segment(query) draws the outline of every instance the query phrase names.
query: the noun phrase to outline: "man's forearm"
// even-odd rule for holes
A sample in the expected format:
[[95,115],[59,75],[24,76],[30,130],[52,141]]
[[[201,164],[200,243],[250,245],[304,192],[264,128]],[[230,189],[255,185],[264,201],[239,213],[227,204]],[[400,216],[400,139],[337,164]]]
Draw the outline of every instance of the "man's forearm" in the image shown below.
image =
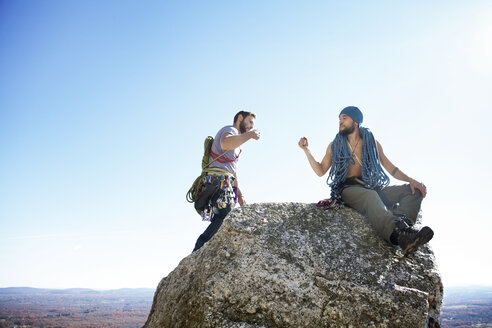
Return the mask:
[[313,170],[318,176],[322,176],[323,175],[321,163],[317,162],[314,158],[309,149],[304,149],[304,151]]
[[222,149],[226,150],[230,150],[235,149],[239,147],[251,138],[251,134],[249,133],[243,133],[245,134],[235,135],[231,135],[226,137],[222,139],[221,145]]
[[397,179],[403,181],[408,182],[412,191],[412,195],[415,191],[417,189],[421,192],[423,197],[425,197],[427,193],[427,189],[425,185],[421,182],[419,182],[412,178],[408,176],[397,168],[398,167],[396,167],[392,170],[391,175]]
[[403,172],[396,167],[395,168],[392,173],[391,171],[393,177],[399,180],[407,182],[410,182],[415,179],[413,179],[408,176]]

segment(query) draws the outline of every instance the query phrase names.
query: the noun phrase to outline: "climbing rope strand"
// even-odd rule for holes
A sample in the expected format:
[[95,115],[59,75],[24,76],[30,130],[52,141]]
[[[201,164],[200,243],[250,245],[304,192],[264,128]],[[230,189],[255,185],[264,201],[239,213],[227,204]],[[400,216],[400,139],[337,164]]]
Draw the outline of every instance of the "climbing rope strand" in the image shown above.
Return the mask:
[[223,151],[225,152],[220,155],[219,155],[213,152],[211,148],[210,150],[210,157],[214,158],[213,159],[213,161],[209,163],[211,164],[211,163],[216,160],[220,163],[229,163],[238,161],[238,159],[242,151],[241,149],[239,153],[234,159],[230,159],[226,157],[221,157],[229,150]]
[[[369,129],[365,128],[359,128],[360,135],[363,140],[362,149],[362,176],[367,188],[374,189],[379,187],[383,187],[389,184],[389,178],[382,169],[376,142],[373,135]],[[349,163],[356,164],[353,156],[347,145],[347,137],[343,135],[337,134],[332,144],[332,166],[328,176],[327,183],[335,194],[342,187],[347,175]]]
[[[363,166],[363,178],[366,183],[366,187],[373,189],[379,187],[383,187],[389,185],[389,178],[383,170],[380,162],[378,148],[375,140],[373,135],[369,130],[365,128],[361,128],[363,137],[369,142],[363,143],[363,157],[365,163],[368,163]],[[364,158],[364,153],[366,154]]]

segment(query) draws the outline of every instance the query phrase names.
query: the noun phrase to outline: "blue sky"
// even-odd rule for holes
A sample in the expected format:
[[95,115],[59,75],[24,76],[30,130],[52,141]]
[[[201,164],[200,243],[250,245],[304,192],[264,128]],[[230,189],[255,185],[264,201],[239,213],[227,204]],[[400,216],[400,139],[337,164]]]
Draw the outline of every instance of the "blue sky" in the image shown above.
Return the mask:
[[492,137],[488,127],[492,117],[492,6],[486,1],[415,1],[411,3],[347,1],[342,3],[327,1],[210,2],[188,1],[176,3],[161,1],[1,1],[0,6],[0,264],[0,287],[21,286],[58,288],[79,287],[104,288],[133,287],[153,287],[190,253],[197,238],[206,227],[185,199],[186,191],[199,173],[204,138],[231,122],[235,113],[242,109],[255,111],[262,139],[245,143],[239,166],[242,187],[249,202],[315,202],[329,195],[325,180],[314,175],[296,141],[303,135],[309,138],[313,155],[320,160],[337,131],[339,110],[348,105],[357,105],[365,114],[364,125],[370,128],[392,162],[413,178],[424,181],[430,190],[422,206],[424,222],[436,231],[432,243],[445,285],[491,284],[492,259],[487,244],[492,225],[487,204],[491,195],[485,186],[491,178],[492,157],[488,151]]

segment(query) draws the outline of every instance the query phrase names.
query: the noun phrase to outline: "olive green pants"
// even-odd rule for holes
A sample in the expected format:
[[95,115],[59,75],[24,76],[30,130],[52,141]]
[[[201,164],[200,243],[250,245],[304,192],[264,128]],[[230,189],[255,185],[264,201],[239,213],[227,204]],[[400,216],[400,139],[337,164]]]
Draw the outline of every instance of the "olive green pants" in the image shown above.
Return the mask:
[[409,183],[405,185],[383,187],[382,191],[390,203],[395,204],[400,204],[394,209],[388,209],[383,202],[378,194],[375,190],[367,189],[360,185],[354,185],[346,187],[342,193],[342,198],[345,204],[353,208],[359,212],[367,216],[373,227],[382,238],[390,242],[390,235],[392,234],[395,224],[395,218],[394,214],[404,214],[415,223],[418,215],[423,197],[419,190],[415,190],[415,194],[412,194]]

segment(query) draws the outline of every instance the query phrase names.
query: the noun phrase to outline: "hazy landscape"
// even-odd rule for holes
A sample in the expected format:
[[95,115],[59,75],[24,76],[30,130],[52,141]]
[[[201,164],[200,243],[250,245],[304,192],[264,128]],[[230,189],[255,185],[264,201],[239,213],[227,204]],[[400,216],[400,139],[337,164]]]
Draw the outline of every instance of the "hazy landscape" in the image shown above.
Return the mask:
[[123,327],[142,327],[146,320],[152,304],[154,289],[124,289],[104,291],[99,291],[87,289],[76,289],[58,290],[23,288],[1,288],[0,293],[0,327]]
[[[59,290],[16,287],[14,288],[0,288],[0,327],[135,327],[142,327],[146,320],[152,304],[154,289],[125,289],[101,291],[86,289],[73,289]],[[445,295],[442,309],[441,322],[442,327],[492,327],[492,287],[450,287],[445,289]]]
[[441,315],[441,323],[442,327],[458,327],[462,328],[467,327],[492,327],[492,287],[483,287],[477,286],[475,287],[453,287],[445,288],[445,292]]

